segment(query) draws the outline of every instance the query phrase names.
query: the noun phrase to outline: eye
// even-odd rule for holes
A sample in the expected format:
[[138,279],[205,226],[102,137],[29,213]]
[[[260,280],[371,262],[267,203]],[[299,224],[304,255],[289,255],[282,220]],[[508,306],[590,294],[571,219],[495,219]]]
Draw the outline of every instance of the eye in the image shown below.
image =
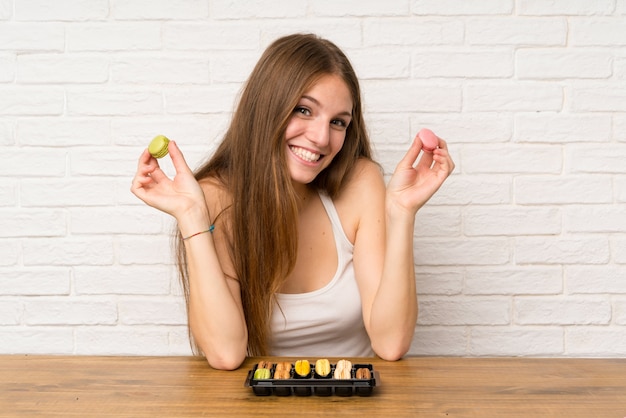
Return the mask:
[[342,119],[335,119],[331,121],[331,125],[333,125],[337,128],[346,129],[349,123],[349,122],[346,121]]
[[307,108],[303,106],[298,106],[294,109],[294,113],[299,113],[306,116],[310,116],[311,115],[311,111]]

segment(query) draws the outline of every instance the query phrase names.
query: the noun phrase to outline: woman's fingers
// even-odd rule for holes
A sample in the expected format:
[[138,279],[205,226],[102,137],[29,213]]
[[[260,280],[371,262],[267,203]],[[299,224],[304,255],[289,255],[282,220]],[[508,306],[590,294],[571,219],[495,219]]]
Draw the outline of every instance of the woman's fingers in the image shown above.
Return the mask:
[[421,140],[418,135],[416,135],[411,145],[403,157],[400,161],[397,166],[398,169],[408,169],[412,168],[419,155],[422,148],[422,144]]
[[164,175],[161,170],[156,159],[151,156],[147,148],[146,148],[139,157],[137,170],[131,184],[131,192],[144,201],[146,194],[146,189],[155,183],[159,181],[159,176]]
[[175,141],[170,141],[168,149],[172,162],[177,174],[183,173],[188,174],[192,174],[192,170],[189,167],[186,161],[182,152]]
[[439,168],[447,174],[451,174],[455,167],[455,165],[448,151],[448,147],[446,141],[439,139],[439,150],[434,151],[435,168]]

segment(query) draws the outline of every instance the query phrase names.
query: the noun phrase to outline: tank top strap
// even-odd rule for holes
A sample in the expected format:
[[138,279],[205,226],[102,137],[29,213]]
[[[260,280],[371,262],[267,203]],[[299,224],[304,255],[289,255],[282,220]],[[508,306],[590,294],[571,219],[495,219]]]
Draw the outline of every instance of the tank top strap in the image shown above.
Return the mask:
[[353,245],[350,241],[346,235],[334,203],[328,194],[322,191],[319,191],[319,195],[322,203],[328,215],[332,225],[334,235],[337,241],[338,247],[340,246],[345,249],[347,249],[351,252],[353,248]]

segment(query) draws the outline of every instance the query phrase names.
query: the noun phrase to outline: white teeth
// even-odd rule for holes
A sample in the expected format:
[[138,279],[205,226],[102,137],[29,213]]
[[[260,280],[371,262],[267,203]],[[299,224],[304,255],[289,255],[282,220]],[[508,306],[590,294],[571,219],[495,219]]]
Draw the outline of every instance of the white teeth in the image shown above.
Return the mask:
[[321,155],[320,154],[311,152],[302,148],[292,146],[290,148],[294,154],[295,154],[304,160],[310,162],[314,162],[318,161]]

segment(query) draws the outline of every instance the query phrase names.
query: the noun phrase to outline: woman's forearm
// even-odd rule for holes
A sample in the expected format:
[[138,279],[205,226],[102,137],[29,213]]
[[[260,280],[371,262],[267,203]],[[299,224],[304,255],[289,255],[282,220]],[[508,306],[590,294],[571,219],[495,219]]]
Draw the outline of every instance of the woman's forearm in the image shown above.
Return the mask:
[[[190,329],[194,339],[201,349],[212,367],[220,369],[234,369],[240,366],[246,356],[247,344],[247,332],[244,315],[238,293],[238,285],[234,283],[229,284],[220,265],[212,235],[208,233],[204,233],[185,240],[186,260],[189,279],[189,296],[188,317]],[[188,226],[190,222],[179,226],[184,236],[193,235],[194,228]],[[202,225],[202,222],[192,222],[196,225]],[[200,227],[198,231],[207,230]]]
[[372,308],[370,325],[371,329],[373,350],[381,357],[390,360],[397,360],[406,354],[410,347],[416,324],[418,311],[414,269],[413,246],[414,214],[404,212],[388,206],[386,216],[386,242],[382,278]]

